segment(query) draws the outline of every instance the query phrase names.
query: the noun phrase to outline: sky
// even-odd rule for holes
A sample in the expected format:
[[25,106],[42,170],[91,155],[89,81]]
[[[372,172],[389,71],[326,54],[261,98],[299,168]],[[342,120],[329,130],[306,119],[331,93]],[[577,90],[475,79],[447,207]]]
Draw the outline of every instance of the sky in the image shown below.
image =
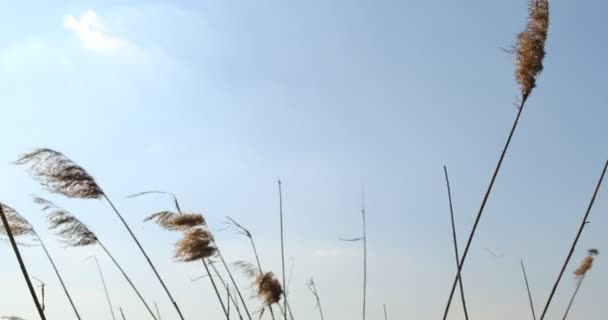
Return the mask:
[[[43,195],[74,213],[97,233],[151,303],[156,301],[163,319],[178,319],[170,303],[118,219],[103,201],[70,199],[46,192],[20,168],[11,164],[19,154],[41,146],[59,150],[87,169],[119,208],[147,250],[187,318],[222,319],[222,313],[208,279],[192,280],[206,273],[199,263],[174,263],[172,256],[177,236],[141,222],[148,214],[173,207],[169,197],[125,198],[132,193],[154,189],[175,192],[184,211],[204,213],[225,257],[231,262],[254,260],[247,239],[225,228],[225,217],[231,216],[251,230],[259,248],[263,267],[281,275],[277,178],[282,180],[290,304],[297,319],[317,319],[318,311],[305,283],[314,277],[327,319],[357,319],[362,313],[362,245],[339,240],[360,236],[362,191],[364,185],[368,234],[368,320],[383,319],[384,303],[390,319],[434,319],[441,318],[455,271],[448,204],[442,166],[448,166],[452,185],[459,243],[463,246],[517,110],[518,88],[514,78],[514,56],[507,52],[526,23],[527,1],[409,1],[310,0],[306,1],[93,1],[3,2],[0,12],[0,177],[0,201],[15,208],[36,227],[55,258],[84,319],[101,320],[112,319],[91,255],[98,257],[117,313],[120,306],[129,319],[145,319],[148,314],[100,248],[63,248],[47,230],[43,212],[31,202],[31,194]],[[603,87],[606,82],[608,47],[597,34],[607,28],[603,1],[551,1],[551,22],[544,70],[527,105],[480,224],[462,273],[470,318],[503,320],[531,318],[519,262],[525,260],[536,309],[542,309],[578,228],[608,154],[606,147],[608,92]],[[549,318],[560,317],[576,285],[572,273],[591,247],[601,251],[571,310],[571,318],[600,319],[608,310],[603,298],[608,281],[603,250],[608,247],[608,189],[601,188],[590,218],[549,313]],[[9,244],[0,242],[0,315],[36,319],[37,315]],[[45,282],[48,319],[75,318],[40,247],[22,248],[30,273]],[[448,319],[464,319],[458,296]],[[248,279],[237,275],[240,287],[250,296]],[[260,300],[247,300],[252,310],[260,309]]]

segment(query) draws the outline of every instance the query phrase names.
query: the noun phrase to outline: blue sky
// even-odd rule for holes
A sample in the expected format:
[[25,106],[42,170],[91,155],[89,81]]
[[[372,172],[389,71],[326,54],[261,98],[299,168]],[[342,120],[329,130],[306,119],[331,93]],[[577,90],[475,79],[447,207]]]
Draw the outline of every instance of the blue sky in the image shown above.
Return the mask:
[[[125,232],[103,202],[66,199],[44,193],[23,171],[9,164],[19,153],[43,146],[59,149],[89,170],[118,205],[152,255],[188,318],[219,319],[222,315],[207,281],[190,282],[203,273],[200,265],[173,264],[170,253],[176,236],[139,223],[150,212],[171,207],[167,198],[123,199],[127,195],[152,188],[176,192],[186,210],[204,213],[230,261],[253,260],[246,240],[222,229],[225,216],[231,216],[250,228],[259,244],[265,268],[280,272],[276,178],[284,180],[288,256],[295,261],[290,292],[294,311],[300,319],[315,319],[314,301],[304,283],[314,276],[327,318],[354,319],[360,314],[361,270],[360,245],[339,242],[339,238],[359,235],[361,186],[365,183],[369,234],[369,319],[382,319],[382,304],[386,304],[391,318],[440,318],[455,269],[442,167],[446,163],[451,173],[460,242],[464,242],[515,114],[518,89],[513,76],[513,56],[503,51],[526,25],[526,1],[320,1],[231,1],[56,1],[34,5],[4,3],[0,15],[0,135],[5,136],[0,154],[0,200],[16,208],[42,231],[45,227],[43,216],[30,200],[30,193],[45,194],[86,221],[110,247],[151,301],[157,301],[165,320],[175,317],[170,305]],[[603,88],[608,70],[604,61],[608,47],[597,34],[606,28],[605,5],[599,1],[553,1],[545,69],[528,104],[470,252],[463,274],[471,317],[501,320],[530,317],[518,262],[525,258],[537,308],[541,309],[572,240],[608,153],[605,146],[608,91]],[[48,240],[86,319],[109,319],[99,281],[87,255],[98,254],[109,281],[112,298],[132,318],[145,317],[144,311],[102,252],[61,248],[49,234]],[[573,318],[598,318],[608,311],[601,297],[608,282],[602,250],[607,247],[608,195],[603,189],[568,272],[572,272],[590,247],[597,247],[601,252],[571,314]],[[3,289],[0,293],[0,313],[34,319],[36,315],[8,244],[0,253]],[[23,249],[33,275],[48,282],[48,318],[70,318],[72,314],[48,265],[37,248]],[[575,284],[567,275],[559,289],[551,317],[560,315]],[[457,302],[449,319],[463,319]]]

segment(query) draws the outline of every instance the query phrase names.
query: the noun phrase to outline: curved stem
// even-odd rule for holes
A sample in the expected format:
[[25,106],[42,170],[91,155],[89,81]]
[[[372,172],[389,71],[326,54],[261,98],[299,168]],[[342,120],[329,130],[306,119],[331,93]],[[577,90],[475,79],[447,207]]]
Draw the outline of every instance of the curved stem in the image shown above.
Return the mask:
[[1,219],[5,229],[8,236],[13,250],[20,266],[24,279],[25,280],[35,305],[39,315],[42,320],[46,320],[44,312],[39,301],[32,283],[27,271],[27,269],[19,251],[18,246],[15,240],[7,218],[5,212],[0,204],[0,219]]
[[108,197],[104,193],[103,196],[108,203],[116,214],[129,233],[136,244],[147,261],[167,295],[172,303],[179,316],[181,320],[185,320],[178,306],[161,277],[148,255],[131,229],[120,213]]
[[[450,211],[452,232],[454,249],[457,269],[460,264],[458,245],[456,230],[455,223],[453,206],[450,183],[447,168],[446,166],[443,167],[445,176],[448,195],[449,205]],[[463,287],[462,275],[459,273],[459,285],[464,314],[466,320],[470,319],[468,318],[468,312],[466,304],[466,300]]]
[[517,127],[520,118],[524,109],[528,96],[524,96],[521,104],[504,147],[491,179],[484,196],[466,245],[464,252],[459,264],[457,273],[454,279],[449,297],[444,311],[443,320],[446,320],[456,287],[458,283],[464,264],[481,217],[485,208],[494,184],[497,177],[511,141]]
[[127,281],[131,287],[135,292],[150,314],[151,316],[154,320],[158,320],[150,307],[141,294],[124,270],[109,251],[108,250],[100,241],[96,241],[99,245],[112,261],[119,270],[123,276]]
[[36,237],[39,242],[49,261],[62,287],[65,294],[68,299],[71,306],[77,318],[77,319],[81,320],[81,318],[73,301],[61,276],[57,267],[54,262],[43,241],[36,234]]
[[249,320],[252,320],[252,318],[241,292],[225,260],[218,247],[215,243],[215,240],[213,240],[215,246],[217,251],[218,256],[224,267],[229,276],[230,279],[236,290],[245,312]]
[[543,311],[539,320],[543,320],[548,310],[550,304],[563,275],[571,258],[573,254],[579,239],[585,227],[588,222],[588,217],[592,208],[599,190],[602,183],[608,167],[608,160],[604,167],[601,175],[597,184],[594,192],[585,214],[583,218],[577,234],[568,254],[566,259],[563,265],[559,275],[553,287],[547,302],[544,307]]

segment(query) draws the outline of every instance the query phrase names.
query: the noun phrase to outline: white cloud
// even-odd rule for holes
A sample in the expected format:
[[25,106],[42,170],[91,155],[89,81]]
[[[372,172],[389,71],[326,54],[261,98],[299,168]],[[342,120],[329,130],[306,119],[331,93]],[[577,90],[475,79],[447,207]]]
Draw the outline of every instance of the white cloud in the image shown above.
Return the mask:
[[115,51],[122,48],[129,46],[128,42],[122,39],[110,35],[104,31],[103,22],[92,9],[82,14],[79,19],[78,19],[71,15],[66,16],[64,19],[64,26],[76,33],[86,48],[98,52],[106,53]]

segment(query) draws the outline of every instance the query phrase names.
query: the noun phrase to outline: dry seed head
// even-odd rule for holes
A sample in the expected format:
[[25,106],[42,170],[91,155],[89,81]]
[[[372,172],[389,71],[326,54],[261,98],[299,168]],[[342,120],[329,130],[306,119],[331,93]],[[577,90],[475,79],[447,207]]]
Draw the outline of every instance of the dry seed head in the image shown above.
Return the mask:
[[283,289],[280,282],[276,277],[273,272],[267,272],[260,275],[256,278],[255,285],[256,283],[258,297],[263,300],[265,305],[271,305],[279,302],[283,293]]
[[59,238],[60,241],[69,247],[76,247],[93,245],[97,243],[98,239],[94,233],[83,223],[66,210],[57,206],[48,200],[36,197],[34,201],[43,206],[42,210],[47,212],[47,219],[49,223],[49,229],[54,231]]
[[228,226],[236,230],[237,232],[238,233],[243,235],[251,239],[252,237],[250,231],[230,217],[227,217],[227,222]]
[[184,232],[184,237],[175,244],[175,254],[174,256],[177,261],[184,262],[188,262],[211,257],[216,253],[216,249],[213,244],[213,239],[211,234],[208,230],[200,228],[192,228]]
[[95,199],[103,196],[103,192],[92,176],[88,174],[85,170],[70,159],[61,153],[51,149],[41,148],[22,155],[15,161],[15,164],[27,166],[29,172],[43,187],[51,192],[61,194],[71,198],[76,198]]
[[167,230],[174,231],[185,231],[192,228],[197,227],[202,227],[206,225],[206,221],[202,215],[198,214],[177,214],[173,212],[169,211],[162,211],[151,215],[144,220],[144,222],[152,221],[156,223],[163,228]]
[[588,255],[583,261],[581,265],[576,269],[574,273],[577,280],[577,281],[581,281],[585,276],[588,271],[592,268],[595,256],[599,255],[599,251],[596,249],[591,249],[589,250],[588,251]]
[[543,59],[545,55],[545,43],[548,35],[549,19],[549,4],[548,0],[530,0],[529,5],[529,15],[528,22],[525,32],[518,34],[515,48],[516,57],[516,79],[521,88],[522,100],[526,100],[536,85],[536,79],[543,69]]
[[[24,218],[14,209],[4,204],[0,204],[5,214],[9,224],[10,229],[14,237],[23,236],[34,236],[36,235],[35,231],[30,223]],[[6,235],[7,233],[6,229],[2,223],[0,223],[0,235]]]

